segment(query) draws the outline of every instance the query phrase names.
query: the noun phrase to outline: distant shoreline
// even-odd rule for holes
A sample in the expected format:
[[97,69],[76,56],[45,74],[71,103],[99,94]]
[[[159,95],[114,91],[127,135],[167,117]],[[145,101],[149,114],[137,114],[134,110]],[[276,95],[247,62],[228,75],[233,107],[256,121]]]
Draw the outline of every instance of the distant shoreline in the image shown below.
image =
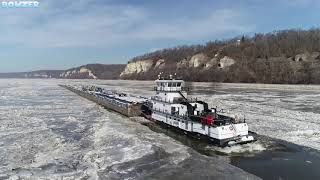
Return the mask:
[[[320,85],[320,84],[297,84],[273,83],[274,84],[266,83],[254,83],[236,82],[217,82],[199,81],[186,81],[186,83],[200,83],[216,85],[222,84],[225,85],[242,85],[246,86],[248,85],[267,86],[300,86],[313,87],[311,86],[319,87]],[[142,80],[128,79],[88,79],[82,78],[84,79],[79,79],[73,78],[75,79],[69,78],[28,78],[10,77],[8,78],[4,77],[0,77],[0,80],[8,80],[12,79],[23,80],[64,80],[83,80],[102,81],[133,81],[148,82],[152,82],[155,80],[147,79]]]

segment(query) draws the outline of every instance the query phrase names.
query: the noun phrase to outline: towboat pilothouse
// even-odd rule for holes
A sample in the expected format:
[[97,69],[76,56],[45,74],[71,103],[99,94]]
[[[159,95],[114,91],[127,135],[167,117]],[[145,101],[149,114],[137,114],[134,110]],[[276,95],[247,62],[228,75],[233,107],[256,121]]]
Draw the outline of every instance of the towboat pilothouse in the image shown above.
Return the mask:
[[156,92],[156,96],[151,97],[152,109],[152,113],[151,118],[156,121],[164,123],[187,132],[188,133],[194,133],[198,135],[207,137],[220,146],[225,146],[250,142],[254,141],[254,137],[248,134],[248,126],[244,119],[242,122],[238,117],[230,117],[217,112],[217,108],[208,108],[208,103],[194,99],[187,98],[187,90],[185,86],[185,82],[182,80],[173,79],[171,74],[168,79],[162,78],[159,74],[159,79],[155,81],[156,85],[154,89]]

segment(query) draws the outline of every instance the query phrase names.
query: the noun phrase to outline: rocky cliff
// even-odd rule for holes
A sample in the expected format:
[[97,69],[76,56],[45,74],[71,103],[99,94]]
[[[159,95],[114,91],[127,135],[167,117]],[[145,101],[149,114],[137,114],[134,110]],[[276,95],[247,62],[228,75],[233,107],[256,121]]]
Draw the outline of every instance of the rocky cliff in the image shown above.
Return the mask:
[[208,42],[204,45],[182,46],[160,50],[142,55],[131,59],[120,76],[124,79],[138,79],[142,80],[147,79],[151,80],[156,79],[158,74],[162,72],[169,74],[177,73],[179,77],[189,81],[239,82],[248,83],[272,83],[307,84],[320,84],[320,29],[314,29],[306,30],[295,29],[291,30],[286,30],[263,34],[256,34],[251,37],[237,37],[229,40]]
[[[161,72],[168,73],[177,73],[183,76],[184,79],[189,79],[187,75],[194,76],[191,80],[196,80],[197,76],[202,73],[210,71],[214,69],[218,69],[221,71],[226,70],[237,62],[230,57],[226,56],[217,56],[213,58],[209,57],[203,53],[198,53],[188,57],[186,57],[177,62],[171,62],[168,60],[162,58],[156,59],[138,60],[129,62],[126,67],[124,71],[121,73],[120,77],[124,79],[148,79],[152,80],[152,79],[156,78],[157,74]],[[204,79],[198,78],[197,81],[205,81]]]
[[120,73],[124,70],[125,66],[126,65],[118,64],[108,64],[110,65],[104,64],[89,64],[87,65],[86,65],[75,68],[70,69],[60,73],[59,78],[76,79],[117,79],[120,77]]
[[287,57],[283,56],[275,57],[259,58],[243,61],[239,59],[220,54],[218,53],[211,57],[203,53],[198,53],[188,57],[185,57],[175,63],[163,58],[142,60],[144,59],[129,62],[120,76],[123,79],[130,79],[151,80],[156,79],[158,74],[161,72],[168,74],[172,74],[177,73],[180,78],[191,81],[204,81],[227,82],[239,82],[262,83],[320,83],[320,52],[306,52]]
[[125,70],[119,75],[122,77],[129,75],[129,76],[134,74],[138,74],[150,71],[150,70],[153,66],[154,65],[154,61],[152,60],[142,60],[140,61],[130,62],[126,65]]

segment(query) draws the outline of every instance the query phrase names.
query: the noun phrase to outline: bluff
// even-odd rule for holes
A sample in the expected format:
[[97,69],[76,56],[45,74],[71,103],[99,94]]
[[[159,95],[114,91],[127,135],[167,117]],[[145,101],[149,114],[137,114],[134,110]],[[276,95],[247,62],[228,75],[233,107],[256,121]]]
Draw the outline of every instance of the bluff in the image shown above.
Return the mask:
[[73,79],[119,79],[119,77],[120,73],[124,70],[125,66],[126,65],[120,64],[89,64],[87,65],[86,65],[66,70],[59,74],[60,75],[56,78]]
[[171,74],[177,73],[179,77],[189,81],[237,82],[250,83],[270,83],[303,84],[320,84],[320,29],[303,30],[299,29],[292,29],[263,34],[256,34],[251,37],[247,36],[237,37],[229,40],[208,42],[206,45],[181,46],[157,51],[132,58],[128,63],[124,71],[119,75],[123,79],[127,79],[150,80],[155,79],[160,72]]

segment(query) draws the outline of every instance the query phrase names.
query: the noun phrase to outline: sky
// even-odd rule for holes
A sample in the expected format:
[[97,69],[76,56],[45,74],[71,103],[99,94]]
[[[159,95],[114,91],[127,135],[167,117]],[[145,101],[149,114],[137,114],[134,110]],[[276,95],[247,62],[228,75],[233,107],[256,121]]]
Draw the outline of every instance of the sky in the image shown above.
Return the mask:
[[16,72],[46,69],[65,69],[91,63],[116,64],[124,64],[133,57],[160,49],[183,45],[202,44],[214,40],[221,40],[243,35],[252,35],[256,33],[272,32],[278,30],[297,28],[308,29],[320,26],[320,1],[316,0],[205,0],[68,0],[37,0],[41,3],[38,8],[0,8],[0,72]]

